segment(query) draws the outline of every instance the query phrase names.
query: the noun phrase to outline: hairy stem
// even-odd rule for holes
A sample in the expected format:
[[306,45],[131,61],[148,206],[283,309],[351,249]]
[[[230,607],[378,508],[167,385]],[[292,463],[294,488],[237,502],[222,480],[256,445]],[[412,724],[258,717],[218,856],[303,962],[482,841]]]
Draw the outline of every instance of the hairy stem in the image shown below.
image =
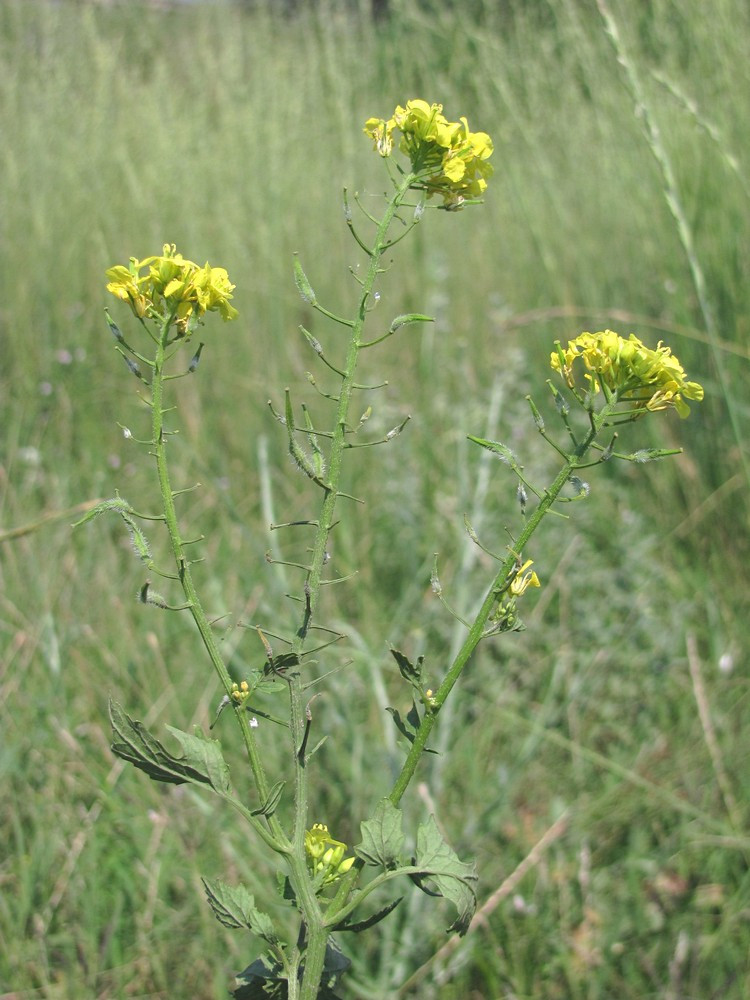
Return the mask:
[[[442,682],[432,698],[431,706],[425,713],[403,765],[388,797],[394,805],[398,805],[413,777],[442,707],[484,635],[489,617],[507,586],[517,565],[517,559],[557,499],[572,473],[576,471],[617,405],[617,397],[614,393],[599,412],[591,415],[591,425],[586,436],[571,454],[566,455],[564,463],[532,514],[514,544],[514,551],[509,553],[492,582],[463,644],[449,668]],[[333,922],[344,906],[365,863],[358,858],[343,880],[326,913],[326,921]]]
[[[175,494],[171,486],[166,450],[166,433],[164,427],[163,395],[169,333],[172,320],[171,316],[164,319],[158,336],[154,361],[150,403],[152,411],[152,446],[157,468],[165,521],[168,531],[179,578],[190,612],[197,627],[207,653],[227,695],[231,696],[232,682],[220,652],[209,621],[199,599],[179,528],[174,501]],[[249,725],[244,705],[233,703],[261,804],[267,798],[269,789],[254,734]],[[276,850],[281,845],[288,846],[278,821],[271,817],[269,824],[275,840],[267,840]]]
[[[387,233],[414,180],[414,174],[404,176],[379,223],[370,255],[356,317],[353,323],[338,400],[336,420],[331,441],[324,497],[313,545],[305,592],[305,610],[292,647],[293,651],[301,655],[319,604],[322,576],[326,560],[326,552],[338,497],[349,412],[364,327],[372,302],[372,294],[383,252],[387,249]],[[307,827],[309,810],[304,739],[307,719],[304,702],[304,686],[300,673],[298,670],[289,677],[290,701],[290,731],[295,774],[295,800],[293,846],[295,856],[304,858],[304,835]],[[309,942],[300,996],[302,1000],[315,1000],[322,974],[327,933],[321,930],[322,918],[319,904],[309,885],[296,887],[305,898],[299,898],[309,930]]]
[[596,415],[592,415],[590,431],[574,452],[569,455],[528,520],[523,530],[514,543],[514,551],[509,553],[490,586],[465,640],[434,696],[434,701],[430,711],[425,713],[406,760],[389,796],[390,801],[397,806],[413,776],[441,708],[484,635],[488,619],[513,572],[517,559],[558,497],[573,472],[578,468],[606,421],[617,405],[617,397],[613,396]]

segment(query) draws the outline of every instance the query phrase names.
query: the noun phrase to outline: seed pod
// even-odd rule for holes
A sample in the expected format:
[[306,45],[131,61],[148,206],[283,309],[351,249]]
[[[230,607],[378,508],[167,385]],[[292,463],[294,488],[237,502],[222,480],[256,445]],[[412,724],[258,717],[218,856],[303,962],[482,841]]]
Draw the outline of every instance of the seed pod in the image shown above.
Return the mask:
[[315,305],[317,300],[314,292],[304,272],[296,254],[294,255],[294,271],[295,283],[303,299],[311,305]]

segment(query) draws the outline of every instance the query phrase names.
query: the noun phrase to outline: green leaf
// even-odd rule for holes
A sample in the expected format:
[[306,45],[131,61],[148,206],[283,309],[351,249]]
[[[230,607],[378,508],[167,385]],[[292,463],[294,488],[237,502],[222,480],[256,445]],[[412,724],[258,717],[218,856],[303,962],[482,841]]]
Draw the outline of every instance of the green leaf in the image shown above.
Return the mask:
[[208,901],[216,917],[223,926],[232,929],[245,927],[272,945],[277,945],[279,940],[274,930],[273,924],[269,916],[255,907],[254,897],[243,885],[231,886],[219,880],[210,880],[202,878]]
[[[411,709],[405,718],[401,716],[397,709],[388,706],[386,710],[392,717],[397,728],[411,745],[414,741],[415,737],[421,721],[417,704],[413,700]],[[425,748],[423,752],[434,754],[438,752],[429,748]]]
[[300,663],[300,659],[298,654],[291,652],[285,652],[275,656],[268,662],[268,666],[273,673],[281,673],[285,670]]
[[386,798],[378,803],[373,819],[361,823],[362,843],[354,848],[355,853],[367,863],[381,866],[386,869],[396,866],[403,846],[404,838],[402,830],[402,813]]
[[404,897],[399,897],[369,917],[357,922],[349,922],[345,920],[340,924],[336,925],[331,929],[334,931],[345,931],[358,933],[375,925],[383,919],[398,906]]
[[272,816],[275,812],[278,806],[286,781],[279,781],[272,786],[264,803],[258,808],[252,811],[252,815],[262,815],[268,817]]
[[[235,1000],[288,1000],[288,985],[286,975],[281,965],[270,956],[266,955],[255,961],[235,978],[239,988],[231,993]],[[350,967],[351,963],[330,940],[326,947],[323,975],[316,1000],[341,1000],[333,990],[342,974]]]
[[118,703],[110,700],[109,711],[113,734],[112,750],[118,756],[145,772],[154,780],[177,784],[188,782],[208,785],[221,794],[229,793],[229,769],[222,755],[220,743],[216,740],[205,739],[202,734],[193,736],[167,726],[183,747],[184,757],[178,758],[169,753],[159,741],[139,722],[130,718]]
[[[324,972],[321,985],[323,990],[335,988],[342,975],[350,968],[351,962],[336,945],[333,939],[329,938],[326,947],[324,962]],[[317,995],[319,1000],[328,994],[321,992]],[[335,1000],[332,993],[328,1000]]]
[[402,676],[418,693],[421,697],[423,688],[423,668],[424,656],[420,655],[417,659],[416,665],[412,663],[404,653],[390,646],[390,651],[397,663]]
[[282,900],[291,902],[296,908],[297,904],[296,896],[294,889],[288,876],[283,873],[277,871],[276,876],[276,888]]
[[184,757],[180,761],[189,762],[191,766],[205,774],[211,787],[216,791],[226,793],[230,792],[229,769],[223,757],[219,740],[206,739],[200,728],[196,727],[196,734],[192,735],[168,725],[167,729],[180,743],[184,752]]
[[406,717],[402,717],[400,713],[397,709],[387,706],[386,711],[391,715],[398,730],[410,743],[414,742],[415,736],[420,723],[420,718],[416,704],[413,700],[412,706]]
[[428,822],[419,826],[417,834],[417,855],[413,865],[421,869],[420,874],[412,877],[416,884],[425,891],[430,892],[428,888],[422,884],[422,879],[427,878],[437,887],[439,894],[453,902],[459,914],[447,930],[456,931],[461,935],[466,933],[477,904],[476,895],[473,885],[477,880],[475,862],[467,863],[462,862],[441,835],[433,816],[430,816]]
[[230,994],[237,1000],[288,1000],[288,990],[287,979],[281,964],[269,955],[265,955],[258,959],[236,976],[237,989]]

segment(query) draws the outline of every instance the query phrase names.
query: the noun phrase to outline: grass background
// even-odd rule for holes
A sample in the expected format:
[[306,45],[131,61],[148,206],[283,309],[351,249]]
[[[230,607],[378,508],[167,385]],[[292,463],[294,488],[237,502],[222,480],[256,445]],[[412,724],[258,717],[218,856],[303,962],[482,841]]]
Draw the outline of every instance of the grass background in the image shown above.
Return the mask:
[[[379,435],[411,413],[409,430],[387,447],[353,456],[348,485],[369,504],[345,510],[333,548],[336,569],[359,576],[326,597],[325,615],[350,636],[333,662],[352,661],[318,703],[316,720],[332,737],[319,755],[315,814],[350,844],[401,760],[385,705],[408,705],[385,643],[426,655],[436,677],[461,635],[428,588],[434,550],[448,600],[469,611],[491,572],[463,531],[464,511],[490,546],[519,524],[512,480],[465,443],[466,432],[506,440],[541,483],[555,465],[537,437],[522,397],[530,391],[554,423],[543,387],[551,341],[606,326],[670,344],[707,396],[685,424],[671,415],[629,433],[629,445],[684,445],[685,455],[665,463],[596,469],[590,500],[535,538],[533,555],[545,587],[526,603],[528,632],[482,647],[437,735],[440,750],[405,810],[412,830],[433,808],[460,856],[477,856],[487,918],[452,957],[422,968],[445,939],[448,909],[413,893],[379,930],[344,944],[355,963],[347,997],[494,998],[745,998],[750,988],[750,926],[747,612],[749,275],[748,204],[750,16],[742,0],[611,3],[669,160],[711,312],[705,313],[643,124],[593,0],[499,4],[393,0],[391,17],[374,24],[366,4],[201,4],[181,8],[9,1],[0,5],[0,449],[0,530],[6,532],[0,551],[0,996],[18,998],[221,997],[258,944],[220,927],[201,898],[200,873],[243,882],[276,914],[271,862],[227,813],[182,787],[168,790],[121,766],[108,750],[107,697],[112,694],[153,728],[207,724],[219,696],[187,622],[135,603],[144,576],[114,520],[71,532],[71,506],[119,491],[140,510],[155,506],[150,464],[115,422],[146,436],[146,412],[103,324],[104,268],[173,241],[188,256],[228,267],[242,319],[227,327],[211,321],[199,374],[178,386],[181,432],[172,455],[177,482],[204,484],[181,505],[187,530],[206,533],[199,579],[208,608],[227,616],[225,642],[238,679],[259,650],[237,623],[285,626],[292,571],[265,563],[265,551],[300,558],[300,538],[268,531],[268,523],[309,516],[314,493],[293,471],[265,401],[289,385],[298,400],[313,395],[304,374],[314,364],[296,329],[302,321],[336,353],[335,333],[312,317],[292,286],[291,252],[299,251],[320,300],[341,311],[356,300],[348,266],[360,260],[341,218],[343,184],[376,209],[385,176],[360,127],[413,95],[436,101],[495,137],[495,172],[484,207],[454,215],[431,213],[383,278],[381,311],[432,313],[435,327],[409,328],[367,359],[363,379],[387,379],[369,426]],[[263,744],[273,772],[278,739]]]

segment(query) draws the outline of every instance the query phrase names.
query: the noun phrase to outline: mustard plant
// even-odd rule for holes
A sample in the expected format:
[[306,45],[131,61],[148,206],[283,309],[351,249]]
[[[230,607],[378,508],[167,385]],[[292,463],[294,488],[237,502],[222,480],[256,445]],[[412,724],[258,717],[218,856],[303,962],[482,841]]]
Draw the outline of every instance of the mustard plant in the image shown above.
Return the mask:
[[[106,313],[116,350],[137,380],[151,416],[150,434],[142,442],[154,460],[162,508],[154,515],[136,510],[119,494],[90,511],[84,521],[110,510],[121,517],[144,566],[180,596],[161,597],[146,580],[138,594],[143,603],[191,617],[223,691],[210,729],[221,730],[230,715],[239,729],[254,789],[251,802],[237,792],[219,741],[198,728],[191,734],[167,727],[182,751],[176,755],[113,700],[110,709],[114,753],[159,782],[192,783],[214,793],[237,813],[278,862],[280,896],[295,914],[295,934],[285,935],[244,886],[204,878],[207,899],[221,924],[250,930],[263,944],[263,953],[238,975],[233,995],[240,1000],[269,997],[291,1000],[333,1000],[349,964],[337,940],[361,932],[385,919],[401,899],[373,909],[372,894],[393,881],[408,879],[422,891],[449,899],[457,913],[449,929],[464,935],[477,906],[475,862],[458,858],[431,817],[414,832],[404,830],[400,803],[425,754],[442,708],[480,642],[523,628],[518,603],[542,582],[528,553],[532,537],[546,516],[589,494],[583,473],[614,459],[640,463],[675,454],[678,450],[646,448],[627,452],[618,449],[618,427],[673,407],[683,417],[702,391],[663,344],[651,350],[634,336],[626,339],[611,331],[585,333],[551,351],[551,368],[562,383],[547,382],[560,424],[559,434],[550,433],[536,403],[527,396],[532,420],[554,454],[558,467],[547,486],[532,483],[509,446],[469,434],[471,440],[497,457],[517,480],[519,528],[500,552],[493,552],[466,523],[471,538],[497,563],[490,579],[480,586],[479,610],[465,618],[448,606],[435,565],[431,581],[434,594],[466,627],[465,640],[452,663],[436,660],[429,677],[425,660],[390,649],[411,700],[408,712],[390,711],[406,747],[402,767],[389,793],[361,823],[361,841],[351,849],[332,834],[310,795],[309,772],[324,735],[316,731],[310,687],[327,683],[318,667],[327,647],[342,637],[319,619],[321,589],[332,582],[327,547],[345,495],[341,489],[343,463],[351,449],[394,440],[404,428],[406,420],[375,441],[360,440],[370,406],[357,423],[352,416],[355,399],[378,389],[356,379],[360,355],[387,342],[407,325],[432,321],[421,313],[398,314],[385,326],[375,285],[384,268],[383,257],[420,225],[429,206],[449,214],[480,202],[491,176],[492,141],[486,133],[470,131],[466,118],[449,122],[438,105],[411,99],[388,119],[370,118],[363,128],[387,167],[391,186],[379,216],[367,212],[358,196],[344,198],[346,224],[366,263],[354,312],[346,316],[320,303],[298,257],[294,259],[294,279],[304,302],[349,336],[343,360],[303,327],[302,335],[336,389],[326,393],[309,377],[334,412],[328,427],[314,425],[307,405],[295,406],[288,389],[283,407],[273,410],[296,468],[319,492],[318,506],[302,524],[312,536],[297,564],[296,627],[282,635],[273,623],[256,627],[260,666],[244,678],[232,678],[193,577],[195,540],[184,538],[177,513],[183,488],[175,488],[169,466],[169,441],[176,430],[170,383],[197,370],[205,343],[193,343],[209,312],[234,321],[233,285],[224,269],[187,260],[169,243],[160,254],[109,268],[107,289],[131,310],[140,328],[136,342]],[[170,539],[172,566],[156,562],[143,525],[163,525]],[[281,682],[288,692],[287,717],[279,721],[262,709],[268,688]],[[285,770],[269,774],[270,746],[286,745]]]

